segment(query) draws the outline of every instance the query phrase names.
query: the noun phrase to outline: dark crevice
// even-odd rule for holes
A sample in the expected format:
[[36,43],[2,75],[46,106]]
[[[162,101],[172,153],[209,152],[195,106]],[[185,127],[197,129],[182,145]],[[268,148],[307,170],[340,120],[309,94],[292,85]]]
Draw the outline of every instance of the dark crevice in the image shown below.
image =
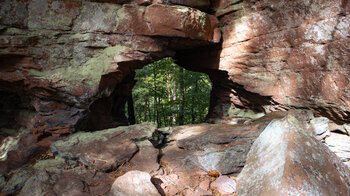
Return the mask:
[[167,140],[167,136],[169,135],[162,133],[161,131],[155,130],[157,131],[153,132],[151,140],[150,138],[149,140],[155,148],[160,149],[164,148],[168,142]]
[[338,129],[334,130],[331,130],[331,132],[344,135],[349,135],[347,134],[342,131]]
[[103,77],[100,83],[100,88],[107,89],[114,89],[112,93],[94,101],[89,107],[89,111],[84,118],[77,123],[76,129],[84,131],[92,131],[99,130],[121,126],[125,126],[133,123],[129,123],[129,119],[125,116],[125,105],[130,101],[130,97],[132,89],[135,83],[134,76],[134,72],[131,72],[131,74],[127,75],[118,83],[119,78],[118,73],[111,74]]

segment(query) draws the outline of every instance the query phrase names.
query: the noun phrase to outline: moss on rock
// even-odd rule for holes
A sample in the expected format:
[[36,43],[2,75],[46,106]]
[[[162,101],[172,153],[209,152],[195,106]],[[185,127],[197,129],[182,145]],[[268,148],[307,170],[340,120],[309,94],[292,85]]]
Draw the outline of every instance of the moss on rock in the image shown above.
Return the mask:
[[68,91],[72,91],[77,86],[87,90],[94,89],[91,91],[97,91],[98,86],[102,75],[106,74],[113,69],[117,69],[117,63],[121,58],[120,54],[127,48],[121,45],[117,45],[112,47],[109,47],[96,54],[84,64],[80,66],[75,64],[71,65],[68,65],[51,70],[46,70],[42,71],[32,70],[29,71],[34,77],[39,79],[46,80],[53,84],[57,84],[58,86],[63,87]]
[[55,157],[57,158],[53,159],[42,160],[38,162],[33,166],[35,168],[33,169],[44,171],[51,173],[59,173],[63,171],[65,164],[65,159],[64,159],[60,157]]
[[14,172],[14,173],[2,190],[4,192],[7,194],[11,194],[21,189],[29,178],[33,175],[33,170],[28,168],[22,168],[18,170]]
[[115,128],[108,129],[100,131],[90,132],[80,132],[72,135],[66,140],[62,140],[58,141],[51,145],[51,151],[58,154],[61,157],[66,157],[69,159],[74,159],[69,151],[78,146],[84,145],[95,141],[102,142],[106,142],[109,138],[124,134],[123,137],[128,138],[132,140],[138,141],[146,139],[150,139],[152,137],[152,133],[157,129],[156,125],[152,123],[143,123],[135,125],[127,126],[123,126]]

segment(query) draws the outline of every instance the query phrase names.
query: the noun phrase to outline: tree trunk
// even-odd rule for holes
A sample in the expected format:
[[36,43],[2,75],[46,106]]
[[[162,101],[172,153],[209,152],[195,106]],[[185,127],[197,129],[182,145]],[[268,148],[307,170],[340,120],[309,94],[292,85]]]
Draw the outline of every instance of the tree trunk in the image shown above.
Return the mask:
[[128,117],[129,125],[132,125],[136,123],[135,116],[134,107],[132,93],[129,97],[128,102]]
[[147,121],[147,117],[148,103],[148,96],[145,96],[144,112],[144,120],[142,121],[146,122]]
[[184,70],[183,70],[184,68],[180,67],[180,74],[179,72],[180,76],[180,81],[179,88],[181,100],[179,110],[178,123],[179,125],[183,125],[184,123],[184,101],[185,103],[184,94],[184,75],[183,77],[184,73],[183,74]]
[[[195,96],[199,95],[198,94],[198,81],[196,78],[195,86],[195,90],[193,94],[192,95],[191,111],[192,119],[192,124],[196,123],[195,122],[195,120],[196,116],[194,107],[196,106],[194,106],[195,102],[194,104],[195,100]],[[199,107],[198,105],[197,107]]]

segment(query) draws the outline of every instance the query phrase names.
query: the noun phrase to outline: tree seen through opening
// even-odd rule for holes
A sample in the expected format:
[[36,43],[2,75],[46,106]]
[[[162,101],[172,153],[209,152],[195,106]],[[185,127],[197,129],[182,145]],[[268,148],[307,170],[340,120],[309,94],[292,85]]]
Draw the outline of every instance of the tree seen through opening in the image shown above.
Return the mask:
[[133,98],[136,123],[147,122],[155,122],[160,127],[178,125],[203,123],[208,112],[210,99],[211,83],[209,78],[206,74],[189,71],[175,64],[175,61],[171,58],[165,58],[161,60],[148,65],[142,69],[136,70],[136,83],[133,89]]

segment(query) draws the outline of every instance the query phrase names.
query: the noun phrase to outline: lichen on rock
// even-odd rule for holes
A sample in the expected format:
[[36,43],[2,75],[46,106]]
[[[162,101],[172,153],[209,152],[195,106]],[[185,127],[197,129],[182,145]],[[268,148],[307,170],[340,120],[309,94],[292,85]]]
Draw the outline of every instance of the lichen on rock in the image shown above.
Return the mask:
[[35,70],[31,70],[30,73],[36,78],[44,80],[48,80],[50,83],[55,84],[59,87],[62,87],[69,92],[78,86],[88,92],[98,92],[98,85],[102,75],[106,74],[110,71],[116,70],[118,67],[117,63],[122,60],[121,53],[125,50],[125,46],[117,45],[117,46],[109,47],[105,49],[88,60],[82,65],[74,65],[66,66],[59,68],[51,70],[39,71]]

